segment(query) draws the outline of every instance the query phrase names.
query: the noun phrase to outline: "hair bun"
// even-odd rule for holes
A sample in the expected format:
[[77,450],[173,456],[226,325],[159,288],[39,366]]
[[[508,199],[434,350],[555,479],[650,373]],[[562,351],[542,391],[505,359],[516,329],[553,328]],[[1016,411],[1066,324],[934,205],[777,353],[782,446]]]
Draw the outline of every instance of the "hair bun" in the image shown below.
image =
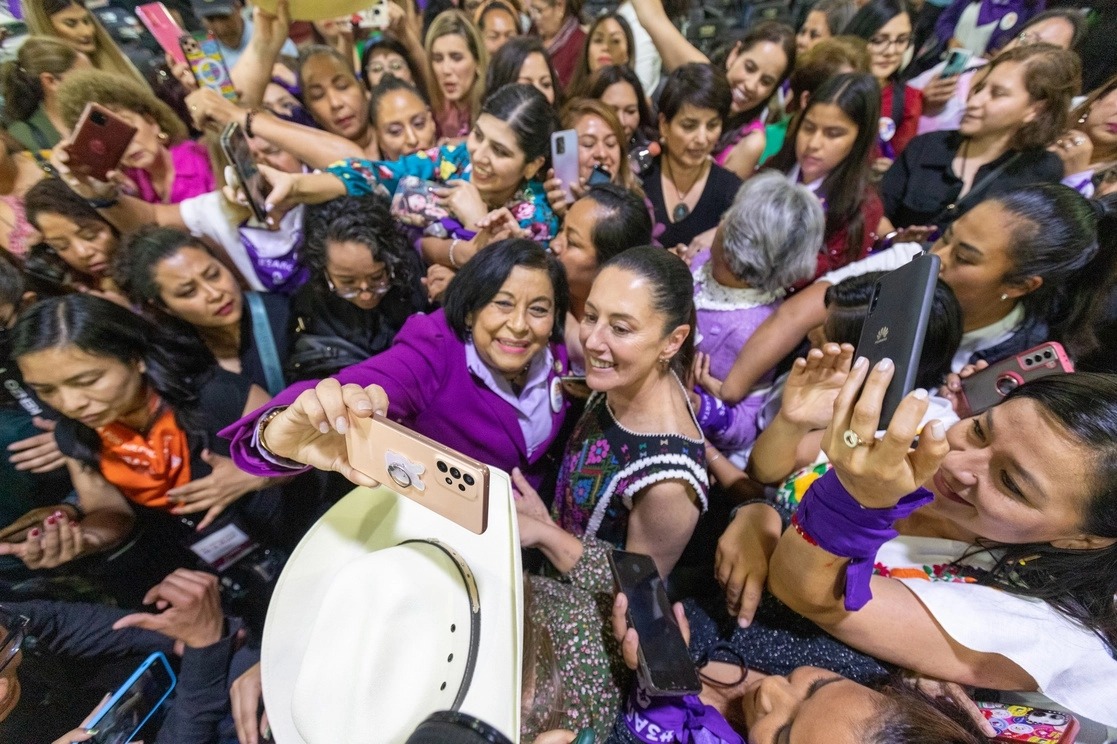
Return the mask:
[[1099,198],[1088,200],[1099,224],[1100,231],[1102,223],[1117,222],[1117,192]]

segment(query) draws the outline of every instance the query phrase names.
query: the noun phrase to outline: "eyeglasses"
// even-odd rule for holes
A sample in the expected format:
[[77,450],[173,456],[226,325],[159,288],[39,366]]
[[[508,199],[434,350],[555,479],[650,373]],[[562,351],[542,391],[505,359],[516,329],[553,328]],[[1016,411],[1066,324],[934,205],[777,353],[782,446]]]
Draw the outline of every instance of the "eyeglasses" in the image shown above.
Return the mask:
[[375,296],[383,296],[391,289],[392,274],[386,271],[371,277],[366,277],[362,280],[356,281],[335,282],[328,271],[324,272],[328,288],[339,297],[345,299],[352,299],[364,294]]
[[901,50],[908,48],[912,41],[912,35],[908,34],[893,38],[885,36],[875,36],[868,41],[867,45],[870,50],[876,52],[882,52],[891,47],[895,47]]
[[0,672],[3,672],[19,652],[26,637],[30,621],[28,617],[13,614],[0,608],[0,624],[7,629],[7,635],[0,647]]

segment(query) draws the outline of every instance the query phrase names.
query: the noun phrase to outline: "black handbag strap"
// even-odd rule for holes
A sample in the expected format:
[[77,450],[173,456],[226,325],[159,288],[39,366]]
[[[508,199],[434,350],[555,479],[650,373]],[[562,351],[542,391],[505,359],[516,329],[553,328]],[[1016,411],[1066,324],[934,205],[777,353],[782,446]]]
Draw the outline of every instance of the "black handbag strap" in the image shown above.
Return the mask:
[[893,91],[891,111],[892,120],[895,124],[897,130],[899,129],[903,116],[905,100],[905,84],[899,81],[895,81],[892,85]]

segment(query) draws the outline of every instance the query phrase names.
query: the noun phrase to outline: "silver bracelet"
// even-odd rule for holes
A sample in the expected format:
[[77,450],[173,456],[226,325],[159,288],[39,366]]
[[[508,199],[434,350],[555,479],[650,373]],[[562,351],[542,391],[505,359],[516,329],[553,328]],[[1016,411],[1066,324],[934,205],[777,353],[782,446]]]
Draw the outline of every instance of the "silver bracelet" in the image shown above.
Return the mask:
[[454,238],[451,243],[449,249],[448,256],[451,267],[455,269],[459,269],[460,267],[456,261],[454,255],[454,251],[457,244],[462,240],[459,238]]

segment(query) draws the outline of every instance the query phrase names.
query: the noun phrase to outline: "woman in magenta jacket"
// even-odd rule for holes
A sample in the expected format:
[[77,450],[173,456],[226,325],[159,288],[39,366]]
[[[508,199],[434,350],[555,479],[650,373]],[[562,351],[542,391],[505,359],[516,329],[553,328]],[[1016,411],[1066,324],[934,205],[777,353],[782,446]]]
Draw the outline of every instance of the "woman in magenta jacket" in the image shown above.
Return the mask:
[[[496,242],[478,253],[461,270],[446,291],[443,309],[429,315],[415,315],[406,322],[389,350],[336,374],[336,396],[319,393],[319,404],[328,412],[341,403],[341,384],[381,385],[390,401],[387,417],[482,462],[509,472],[518,466],[533,485],[552,482],[558,464],[549,456],[569,407],[558,378],[569,371],[562,330],[568,303],[568,289],[562,267],[531,240],[513,239]],[[304,469],[264,450],[257,432],[269,412],[292,403],[302,392],[316,387],[314,380],[289,386],[269,403],[220,433],[232,439],[231,453],[235,463],[249,473],[274,475]],[[344,458],[344,424],[320,435],[331,439],[330,446],[314,448]],[[341,474],[359,483],[366,480],[345,465]],[[332,461],[309,463],[324,470],[336,469]],[[377,287],[369,282],[367,290],[374,293]]]

